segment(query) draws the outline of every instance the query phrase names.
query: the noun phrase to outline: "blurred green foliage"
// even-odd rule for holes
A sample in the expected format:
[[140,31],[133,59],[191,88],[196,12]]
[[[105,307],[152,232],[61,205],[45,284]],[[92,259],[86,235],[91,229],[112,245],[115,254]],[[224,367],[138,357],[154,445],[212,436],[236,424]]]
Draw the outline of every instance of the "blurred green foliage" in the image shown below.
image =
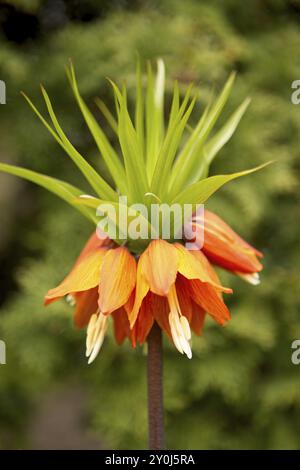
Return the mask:
[[[105,76],[133,84],[136,52],[144,59],[165,58],[169,80],[179,78],[184,88],[191,79],[200,87],[203,105],[209,100],[211,86],[218,90],[232,69],[238,70],[238,79],[226,115],[249,94],[253,101],[234,137],[217,159],[212,170],[221,173],[244,169],[274,158],[277,163],[262,172],[232,183],[212,198],[208,205],[265,254],[265,266],[260,287],[252,287],[225,273],[221,275],[225,284],[233,287],[234,295],[227,300],[234,318],[224,330],[207,321],[203,337],[193,339],[194,358],[189,362],[165,342],[165,399],[168,446],[172,448],[246,448],[283,449],[300,447],[300,367],[291,364],[291,341],[300,337],[299,303],[300,262],[299,221],[300,208],[298,178],[300,163],[300,108],[291,104],[291,82],[299,78],[300,2],[295,0],[220,1],[175,0],[122,2],[70,1],[51,2],[12,0],[0,6],[0,78],[7,83],[7,105],[0,107],[1,142],[0,149],[1,161],[12,162],[76,182],[79,177],[69,160],[42,127],[18,92],[23,90],[40,105],[38,84],[42,81],[53,98],[59,116],[75,145],[101,169],[101,161],[73,100],[63,69],[70,56],[74,61],[81,91],[101,121],[92,100],[97,94],[113,104]],[[132,351],[127,344],[119,349],[110,335],[94,365],[87,367],[84,355],[85,332],[73,329],[71,307],[61,302],[44,309],[42,302],[44,293],[66,274],[92,228],[77,214],[54,197],[37,188],[8,176],[0,175],[1,245],[1,307],[0,338],[7,342],[7,365],[0,367],[0,447],[31,446],[25,431],[29,419],[48,389],[70,381],[86,388],[89,398],[85,405],[90,425],[97,433],[105,448],[145,448],[147,435],[146,406],[145,357],[141,350]],[[22,36],[12,32],[11,22],[25,20]]]

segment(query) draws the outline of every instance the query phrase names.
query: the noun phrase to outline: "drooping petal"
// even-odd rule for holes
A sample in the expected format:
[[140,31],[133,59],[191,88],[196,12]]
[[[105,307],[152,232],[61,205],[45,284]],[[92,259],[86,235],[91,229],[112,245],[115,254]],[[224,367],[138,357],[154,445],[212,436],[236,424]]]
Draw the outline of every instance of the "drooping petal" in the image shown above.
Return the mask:
[[141,264],[141,271],[152,292],[158,295],[167,295],[176,278],[178,267],[178,256],[177,251],[174,246],[164,240],[153,240],[139,259],[139,264]]
[[98,232],[94,231],[88,240],[86,244],[77,259],[75,263],[75,265],[82,261],[86,256],[92,252],[96,251],[100,248],[104,247],[108,247],[114,245],[114,241],[113,243],[105,234],[101,235],[98,229]]
[[104,247],[91,252],[82,258],[80,262],[76,264],[73,269],[60,285],[53,289],[49,290],[45,297],[45,304],[47,304],[54,300],[62,297],[70,293],[73,293],[81,291],[85,291],[95,287],[99,284],[100,274],[100,268],[107,251]]
[[136,289],[133,289],[133,290],[128,300],[124,305],[125,310],[128,317],[129,320],[129,315],[133,308],[135,300],[135,295]]
[[142,345],[145,341],[152,327],[154,322],[153,307],[153,298],[154,294],[150,293],[144,298],[141,306],[137,320],[134,327],[134,332],[137,342]]
[[187,318],[190,323],[192,316],[192,300],[190,296],[190,293],[186,286],[184,282],[181,281],[181,276],[178,276],[177,280],[176,281],[176,290],[179,303],[182,314]]
[[230,294],[234,291],[230,288],[228,288],[221,285],[221,282],[218,275],[216,271],[212,265],[203,253],[199,251],[191,251],[192,255],[206,265],[207,272],[208,272],[210,277],[214,283],[213,287],[215,287],[217,295],[222,299],[222,293],[226,293]]
[[149,286],[146,280],[143,275],[142,270],[142,265],[139,259],[137,269],[137,276],[135,294],[134,304],[130,312],[128,312],[128,316],[131,328],[133,328],[134,325],[138,316],[143,300],[146,296],[149,291]]
[[166,297],[159,296],[151,293],[152,299],[151,298],[152,304],[152,309],[154,317],[161,329],[166,332],[166,333],[171,340],[172,340],[171,329],[170,330],[169,318],[170,308]]
[[189,280],[179,275],[180,281],[184,284],[190,295],[193,301],[201,307],[204,311],[208,313],[213,317],[215,321],[222,325],[224,325],[230,318],[230,313],[227,307],[220,296],[218,291],[208,283],[204,283],[198,280]]
[[74,295],[76,303],[76,307],[74,317],[74,323],[78,328],[82,328],[86,326],[89,322],[90,318],[92,314],[96,313],[98,306],[98,288],[96,287],[86,291],[80,292],[75,293]]
[[206,313],[203,308],[202,308],[197,304],[193,301],[192,302],[192,317],[190,323],[191,328],[195,333],[196,335],[200,335],[203,329]]
[[[76,260],[69,274],[71,274],[75,267],[83,261],[86,257],[102,248],[107,248],[115,244],[104,234],[100,239],[98,234],[94,231],[90,237],[82,250]],[[52,298],[48,298],[48,295],[46,295],[45,300],[45,306],[63,297],[60,295],[56,297]]]
[[202,250],[212,262],[230,271],[237,271],[245,273],[251,273],[260,271],[262,266],[257,257],[262,257],[262,254],[244,240],[225,223],[222,219],[212,212],[204,210],[204,221],[198,217],[195,221],[198,225],[200,230],[204,230],[204,243]]
[[217,291],[213,287],[206,283],[202,283],[199,281],[195,281],[191,281],[191,285],[193,293],[193,300],[197,303],[207,312],[215,319],[215,321],[223,325],[231,319],[230,313],[227,307],[223,301],[219,296]]
[[112,313],[113,322],[114,326],[114,332],[115,338],[117,342],[119,345],[123,343],[127,336],[132,342],[132,331],[130,328],[130,326],[127,314],[124,308],[122,307]]
[[120,246],[120,247],[108,250],[103,260],[100,273],[99,298],[99,308],[102,313],[110,313],[124,305],[128,300],[136,284],[136,262],[134,257],[130,253],[127,248]]
[[232,290],[221,285],[214,271],[209,262],[201,251],[194,251],[196,250],[189,251],[183,246],[179,244],[175,244],[176,248],[179,253],[179,261],[178,272],[188,279],[197,279],[202,282],[207,283],[215,287],[217,290],[229,293],[233,292]]

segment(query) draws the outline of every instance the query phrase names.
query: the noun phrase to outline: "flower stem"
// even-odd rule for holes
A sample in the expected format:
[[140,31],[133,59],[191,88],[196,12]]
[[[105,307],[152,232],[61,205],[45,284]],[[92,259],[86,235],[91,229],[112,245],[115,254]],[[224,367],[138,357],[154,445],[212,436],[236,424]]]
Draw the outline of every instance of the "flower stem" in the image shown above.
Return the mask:
[[160,327],[155,322],[148,336],[148,349],[147,364],[148,386],[148,412],[149,434],[149,448],[152,450],[162,450],[165,448],[164,437],[164,421],[163,398],[163,365],[162,342],[162,333]]

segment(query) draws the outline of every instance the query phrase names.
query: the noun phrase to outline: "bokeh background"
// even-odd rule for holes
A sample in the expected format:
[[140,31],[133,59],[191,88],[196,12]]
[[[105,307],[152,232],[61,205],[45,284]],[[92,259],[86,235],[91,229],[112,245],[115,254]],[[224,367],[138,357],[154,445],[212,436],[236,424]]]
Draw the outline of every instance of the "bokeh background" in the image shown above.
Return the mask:
[[[238,171],[275,158],[276,163],[262,172],[229,184],[210,200],[208,205],[265,254],[261,286],[253,287],[225,273],[221,275],[225,284],[233,287],[235,295],[228,300],[234,318],[224,330],[207,321],[203,337],[193,339],[194,359],[190,361],[176,353],[165,341],[165,394],[167,445],[174,449],[300,449],[300,368],[291,363],[291,341],[300,337],[299,286],[300,241],[299,232],[300,107],[291,103],[291,82],[300,78],[300,0],[212,0],[208,1],[186,0],[143,1],[101,0],[13,0],[0,3],[0,78],[7,83],[7,105],[0,105],[0,159],[83,184],[73,166],[30,110],[19,92],[23,89],[39,106],[43,106],[38,83],[43,83],[51,96],[62,123],[77,148],[101,170],[101,160],[75,104],[64,71],[69,56],[75,62],[81,92],[110,136],[114,138],[94,105],[94,96],[102,96],[110,106],[113,102],[106,75],[119,82],[124,79],[133,91],[136,54],[145,59],[165,58],[169,90],[173,78],[178,78],[184,88],[191,79],[199,86],[203,107],[209,98],[211,87],[217,92],[233,69],[238,71],[238,79],[225,113],[225,118],[249,94],[253,100],[235,135],[216,159],[211,172]],[[0,174],[0,338],[7,343],[7,365],[0,365],[0,448],[111,448],[124,449],[145,448],[147,443],[145,356],[142,350],[132,351],[128,345],[118,348],[112,338],[108,337],[98,359],[88,368],[84,355],[85,331],[75,331],[72,322],[72,308],[62,301],[44,309],[43,294],[59,282],[67,272],[92,228],[74,211],[54,196],[16,178]]]

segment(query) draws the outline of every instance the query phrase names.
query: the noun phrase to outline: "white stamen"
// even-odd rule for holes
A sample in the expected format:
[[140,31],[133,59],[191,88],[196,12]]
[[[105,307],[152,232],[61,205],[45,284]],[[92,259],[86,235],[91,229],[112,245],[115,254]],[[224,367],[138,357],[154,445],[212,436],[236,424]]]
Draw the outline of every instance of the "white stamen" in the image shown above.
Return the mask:
[[89,322],[87,330],[86,345],[86,356],[88,357],[90,354],[92,349],[95,327],[97,320],[98,316],[96,312],[95,314],[92,315]]
[[247,274],[239,272],[236,272],[237,275],[246,281],[253,285],[257,285],[260,284],[260,278],[258,273],[257,272],[255,273]]
[[187,338],[181,337],[180,339],[182,348],[184,352],[190,360],[192,357],[192,353],[191,348],[189,342],[185,339]]
[[180,322],[183,330],[184,332],[185,338],[189,341],[191,338],[191,333],[190,326],[186,317],[182,315],[180,318]]
[[174,316],[171,312],[169,315],[169,321],[171,332],[172,338],[175,346],[180,353],[183,354],[183,348],[182,350],[180,339],[175,325]]
[[76,305],[76,301],[74,296],[72,294],[68,294],[65,298],[67,303],[72,307],[74,307]]
[[100,312],[91,316],[87,330],[86,349],[86,357],[89,357],[88,364],[91,364],[97,356],[102,346],[107,328],[108,324],[108,317]]
[[96,358],[102,346],[104,340],[105,334],[104,332],[101,332],[94,346],[90,356],[88,360],[88,364],[91,364]]
[[192,356],[191,348],[189,342],[191,338],[191,332],[190,327],[188,321],[186,317],[182,315],[176,291],[175,286],[173,286],[170,291],[168,297],[169,307],[170,305],[169,323],[171,331],[172,338],[175,346],[181,354],[185,353],[190,360]]
[[94,313],[90,318],[89,323],[87,329],[87,335],[89,335],[89,333],[93,330],[96,323],[98,317],[97,313]]

